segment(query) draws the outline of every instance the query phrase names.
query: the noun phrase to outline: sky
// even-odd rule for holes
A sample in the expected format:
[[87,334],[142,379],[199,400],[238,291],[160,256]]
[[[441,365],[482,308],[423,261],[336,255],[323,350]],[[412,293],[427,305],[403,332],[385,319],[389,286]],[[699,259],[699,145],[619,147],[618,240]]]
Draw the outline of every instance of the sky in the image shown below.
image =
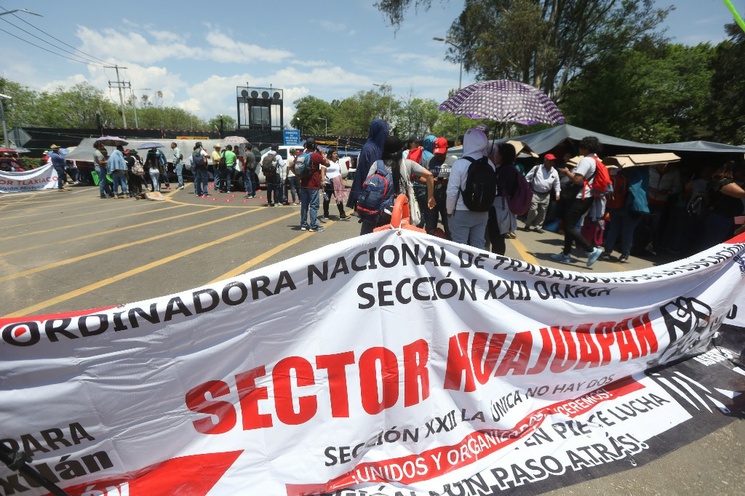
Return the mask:
[[[375,90],[386,84],[396,99],[431,98],[443,102],[459,82],[459,65],[444,60],[448,44],[431,39],[444,36],[463,8],[463,0],[433,0],[430,10],[410,10],[400,30],[393,29],[374,6],[375,0],[300,0],[183,2],[130,0],[121,1],[83,0],[0,0],[0,12],[24,8],[42,17],[22,12],[0,16],[0,76],[37,91],[49,91],[87,81],[118,103],[117,74],[138,99],[145,95],[152,101],[157,91],[163,93],[162,105],[179,107],[207,120],[221,113],[236,118],[236,86],[282,88],[286,124],[293,117],[295,100],[310,95],[328,101],[347,98],[360,91]],[[657,7],[676,6],[664,25],[673,41],[690,45],[708,41],[715,44],[725,39],[724,25],[734,20],[722,0],[656,0]],[[745,0],[733,0],[735,7],[745,16]],[[462,86],[475,82],[473,75],[463,72]]]

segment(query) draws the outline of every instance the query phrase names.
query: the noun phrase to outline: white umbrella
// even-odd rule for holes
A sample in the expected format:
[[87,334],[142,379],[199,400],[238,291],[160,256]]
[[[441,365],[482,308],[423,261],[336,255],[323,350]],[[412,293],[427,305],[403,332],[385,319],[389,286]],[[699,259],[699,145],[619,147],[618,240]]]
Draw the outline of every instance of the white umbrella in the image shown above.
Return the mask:
[[240,136],[228,136],[223,139],[222,142],[223,145],[231,145],[235,146],[238,145],[247,144],[248,140],[244,137]]

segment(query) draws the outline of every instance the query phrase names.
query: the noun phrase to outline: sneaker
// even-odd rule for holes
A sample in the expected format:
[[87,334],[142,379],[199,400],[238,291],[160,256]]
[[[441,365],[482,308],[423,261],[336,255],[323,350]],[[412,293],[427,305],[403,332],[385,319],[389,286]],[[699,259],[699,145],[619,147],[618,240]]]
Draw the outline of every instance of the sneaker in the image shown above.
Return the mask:
[[611,254],[609,253],[605,253],[601,254],[598,260],[603,261],[610,262],[611,260]]
[[535,232],[539,234],[541,234],[545,232],[543,228],[537,227],[539,228],[535,228],[534,231]]
[[509,239],[516,239],[517,237],[516,233],[513,231],[512,231],[507,234],[507,235]]
[[628,256],[624,255],[623,255],[619,257],[618,262],[621,263],[627,263],[628,261]]
[[352,218],[351,217],[347,215],[347,216],[340,217],[340,220],[343,221],[348,221]]
[[313,228],[311,228],[310,227],[309,232],[323,232],[325,230],[324,228],[319,226],[320,227]]
[[308,229],[308,227],[306,226],[301,226],[300,229],[302,231],[307,231]]
[[553,254],[549,257],[553,260],[562,263],[572,263],[572,258],[568,255],[562,254],[564,253],[561,253],[557,254]]
[[185,188],[184,186],[180,186],[176,189],[180,190],[184,190]]
[[253,198],[252,197],[251,195],[246,195],[242,198],[247,199]]
[[592,250],[592,251],[588,253],[588,258],[586,264],[587,267],[591,267],[598,259],[603,252],[602,248],[596,247]]

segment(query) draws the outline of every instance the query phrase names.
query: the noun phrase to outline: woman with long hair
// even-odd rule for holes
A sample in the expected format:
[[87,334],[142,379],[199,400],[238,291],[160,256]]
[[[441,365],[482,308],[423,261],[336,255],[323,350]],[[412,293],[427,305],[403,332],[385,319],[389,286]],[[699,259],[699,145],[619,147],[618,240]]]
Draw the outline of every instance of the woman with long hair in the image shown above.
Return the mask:
[[[395,195],[407,194],[409,184],[413,175],[417,180],[426,182],[427,187],[427,195],[429,208],[433,209],[436,205],[434,197],[434,178],[431,172],[418,163],[403,158],[403,143],[398,137],[388,136],[383,147],[382,156],[383,165],[392,173]],[[367,234],[372,233],[375,227],[390,223],[391,215],[382,211],[377,223],[366,220],[362,221],[361,234]],[[378,170],[375,161],[370,167],[367,177],[372,176]]]

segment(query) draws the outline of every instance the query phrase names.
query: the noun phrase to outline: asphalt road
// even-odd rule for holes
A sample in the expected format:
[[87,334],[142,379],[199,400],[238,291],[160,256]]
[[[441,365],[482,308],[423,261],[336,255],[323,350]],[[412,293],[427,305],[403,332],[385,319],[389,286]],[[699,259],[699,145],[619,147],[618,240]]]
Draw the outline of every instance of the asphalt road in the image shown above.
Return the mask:
[[[299,206],[264,207],[264,191],[256,199],[244,200],[242,193],[220,194],[208,199],[195,198],[190,183],[185,190],[165,192],[165,201],[122,199],[99,199],[97,187],[74,187],[65,192],[52,191],[0,196],[2,239],[0,243],[0,317],[45,314],[100,307],[152,298],[182,291],[278,262],[359,234],[358,222],[328,221],[325,232],[311,233],[299,230]],[[624,472],[551,492],[556,495],[632,495],[745,494],[745,422],[740,420],[649,464]],[[519,231],[518,238],[507,242],[507,255],[542,265],[585,271],[584,258],[567,265],[555,263],[548,257],[561,249],[561,238],[553,233],[536,234]],[[661,261],[631,258],[629,263],[597,262],[591,272],[613,272],[646,268]]]

